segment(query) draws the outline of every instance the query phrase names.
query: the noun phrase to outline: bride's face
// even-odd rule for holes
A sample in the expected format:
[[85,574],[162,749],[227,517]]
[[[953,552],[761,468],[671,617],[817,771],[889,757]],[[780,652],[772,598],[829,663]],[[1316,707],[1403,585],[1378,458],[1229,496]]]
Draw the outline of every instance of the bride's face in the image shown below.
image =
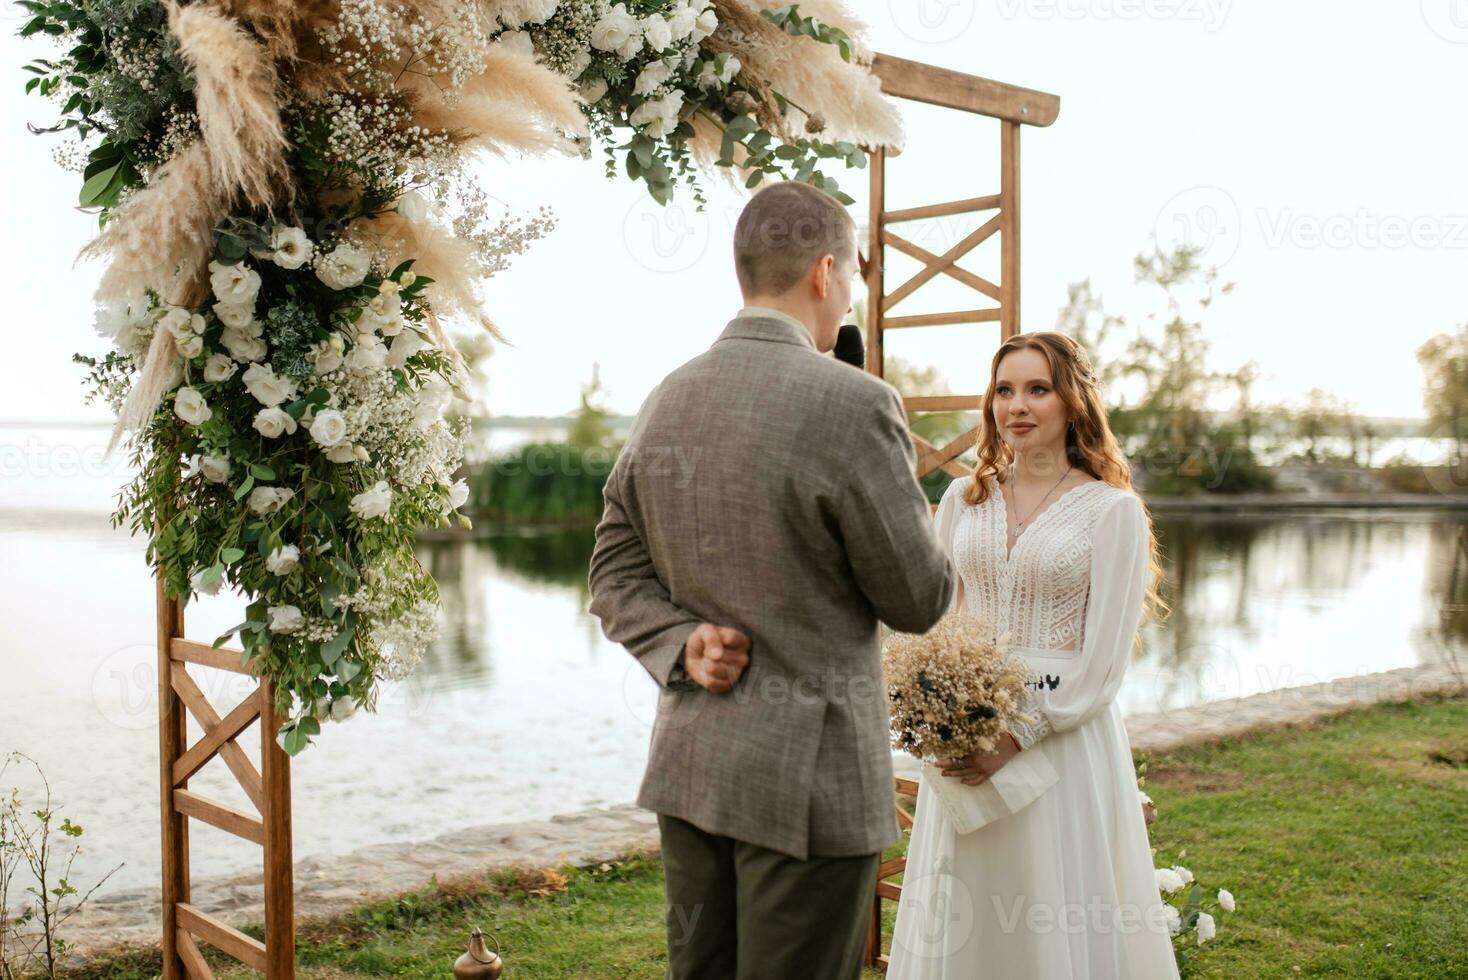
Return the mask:
[[1006,442],[1017,455],[1022,453],[1034,457],[1053,451],[1057,460],[1063,458],[1068,419],[1066,407],[1052,385],[1048,361],[1040,351],[1026,348],[1008,353],[998,365],[992,409],[995,423]]

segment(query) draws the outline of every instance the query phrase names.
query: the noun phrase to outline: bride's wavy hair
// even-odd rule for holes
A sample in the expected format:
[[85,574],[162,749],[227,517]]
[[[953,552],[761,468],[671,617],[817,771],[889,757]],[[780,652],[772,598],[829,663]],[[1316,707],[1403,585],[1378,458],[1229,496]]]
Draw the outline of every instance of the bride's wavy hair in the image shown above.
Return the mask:
[[[1001,435],[1001,428],[992,414],[999,366],[1007,354],[1029,348],[1040,352],[1049,364],[1052,386],[1063,402],[1070,424],[1065,438],[1065,462],[1111,485],[1135,494],[1130,466],[1112,432],[1089,355],[1081,345],[1065,334],[1047,331],[1018,334],[1003,343],[993,355],[990,378],[982,403],[982,421],[977,446],[977,462],[972,471],[973,479],[962,495],[971,506],[983,503],[989,496],[988,477],[998,477],[1014,460],[1014,454]],[[1147,526],[1149,562],[1149,580],[1143,608],[1143,623],[1163,620],[1170,608],[1159,593],[1163,574],[1160,549],[1149,509],[1143,501],[1142,509]]]

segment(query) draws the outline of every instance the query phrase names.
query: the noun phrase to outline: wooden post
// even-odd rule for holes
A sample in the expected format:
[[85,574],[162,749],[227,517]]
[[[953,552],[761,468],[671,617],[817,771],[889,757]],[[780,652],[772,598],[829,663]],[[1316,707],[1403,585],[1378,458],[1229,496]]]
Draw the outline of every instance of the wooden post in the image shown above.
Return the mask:
[[[192,664],[253,676],[250,669],[241,665],[242,650],[212,646],[185,639],[182,603],[165,597],[164,577],[155,575],[159,679],[163,932],[163,980],[214,980],[198,944],[203,941],[264,974],[268,980],[295,980],[295,942],[290,778],[290,758],[274,739],[280,723],[273,705],[273,686],[267,677],[234,708],[221,718],[187,669]],[[262,847],[266,940],[262,943],[196,908],[191,902],[187,820],[195,818]],[[259,812],[258,816],[218,803],[188,789],[188,779],[216,756],[223,759]],[[262,776],[236,739],[257,718],[260,723]],[[187,740],[186,712],[192,713],[204,732],[191,747]]]
[[[871,172],[870,221],[865,277],[868,292],[867,369],[878,377],[884,376],[884,334],[891,329],[998,323],[1000,343],[1020,333],[1020,126],[1049,126],[1058,116],[1060,100],[1056,96],[877,53],[871,67],[886,94],[996,119],[1001,127],[1000,193],[891,211],[886,206],[887,151],[881,147],[869,148]],[[913,315],[890,315],[892,308],[941,275],[967,285],[998,306]],[[889,230],[900,223],[985,211],[998,212],[940,256]],[[898,900],[901,887],[889,880],[904,870],[904,857],[882,863],[872,907],[866,950],[867,964],[886,970],[887,958],[882,952],[881,918],[882,900]],[[917,477],[941,468],[957,478],[968,471],[956,458],[978,442],[981,425],[940,447],[912,435],[918,454]],[[1000,236],[1000,281],[995,284],[957,265],[957,261],[996,233]],[[982,394],[903,399],[909,412],[974,410],[982,407]],[[889,247],[921,262],[923,269],[889,293],[884,283],[884,250]],[[917,782],[898,778],[895,788],[900,795],[917,796]],[[910,830],[913,817],[898,807],[899,822]]]

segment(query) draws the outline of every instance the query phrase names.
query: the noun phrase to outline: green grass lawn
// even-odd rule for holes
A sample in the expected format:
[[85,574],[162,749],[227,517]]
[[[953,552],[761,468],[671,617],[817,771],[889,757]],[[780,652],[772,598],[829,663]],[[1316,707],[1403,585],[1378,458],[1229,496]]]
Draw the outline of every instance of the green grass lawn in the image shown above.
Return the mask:
[[[1462,698],[1358,710],[1306,728],[1282,729],[1149,757],[1145,785],[1162,814],[1151,830],[1159,865],[1184,864],[1210,890],[1226,886],[1237,898],[1238,911],[1221,919],[1218,938],[1196,951],[1185,970],[1186,977],[1245,978],[1286,976],[1439,978],[1468,977],[1468,701]],[[509,976],[519,980],[562,978],[659,978],[663,977],[662,882],[656,855],[634,855],[614,864],[559,872],[505,871],[359,907],[349,916],[301,927],[299,945],[302,978],[443,977],[475,924],[499,937]],[[70,976],[127,980],[157,975],[156,949],[100,962]],[[210,956],[220,978],[256,976]]]

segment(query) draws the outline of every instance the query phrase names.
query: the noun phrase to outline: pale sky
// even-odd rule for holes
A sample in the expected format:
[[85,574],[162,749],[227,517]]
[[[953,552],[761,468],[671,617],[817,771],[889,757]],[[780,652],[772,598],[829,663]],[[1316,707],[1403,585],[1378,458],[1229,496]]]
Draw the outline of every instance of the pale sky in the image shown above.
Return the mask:
[[[1131,259],[1157,235],[1165,244],[1190,231],[1236,289],[1205,317],[1216,368],[1262,363],[1261,399],[1296,399],[1312,386],[1329,388],[1367,414],[1420,415],[1422,378],[1413,353],[1422,340],[1468,320],[1468,197],[1463,178],[1468,136],[1454,102],[1468,87],[1468,0],[1406,0],[1368,4],[1291,0],[860,0],[852,5],[871,22],[875,50],[1059,94],[1062,112],[1053,127],[1023,131],[1023,330],[1052,329],[1068,283],[1089,277],[1111,311],[1141,322],[1157,298],[1132,282]],[[483,166],[485,190],[518,212],[554,206],[560,227],[487,285],[490,313],[515,342],[492,359],[489,407],[497,414],[559,414],[572,409],[596,361],[616,411],[631,413],[664,374],[708,347],[740,304],[730,256],[731,229],[745,194],[709,176],[710,210],[698,215],[689,197],[664,210],[627,179],[608,182],[595,159],[494,161]],[[24,61],[48,54],[45,42],[14,38],[15,8],[5,5],[0,51],[15,70],[0,96],[10,214],[3,245],[11,305],[8,383],[0,387],[0,418],[108,418],[105,406],[85,406],[73,352],[101,353],[90,300],[100,269],[71,262],[95,228],[95,217],[73,209],[80,179],[51,162],[55,136],[31,136],[24,123],[50,124],[53,104],[22,94]],[[908,150],[890,164],[888,207],[900,208],[998,192],[998,127],[993,121],[901,102],[909,133]],[[900,331],[888,336],[890,352],[939,367],[957,392],[978,393],[997,339],[997,323]],[[908,231],[924,248],[941,253],[988,215],[942,219]],[[966,290],[926,287],[904,312],[968,308]],[[858,202],[853,212],[866,223],[866,170],[837,173]],[[994,257],[980,250],[965,266],[997,275]],[[889,291],[911,271],[903,258],[892,262]]]

